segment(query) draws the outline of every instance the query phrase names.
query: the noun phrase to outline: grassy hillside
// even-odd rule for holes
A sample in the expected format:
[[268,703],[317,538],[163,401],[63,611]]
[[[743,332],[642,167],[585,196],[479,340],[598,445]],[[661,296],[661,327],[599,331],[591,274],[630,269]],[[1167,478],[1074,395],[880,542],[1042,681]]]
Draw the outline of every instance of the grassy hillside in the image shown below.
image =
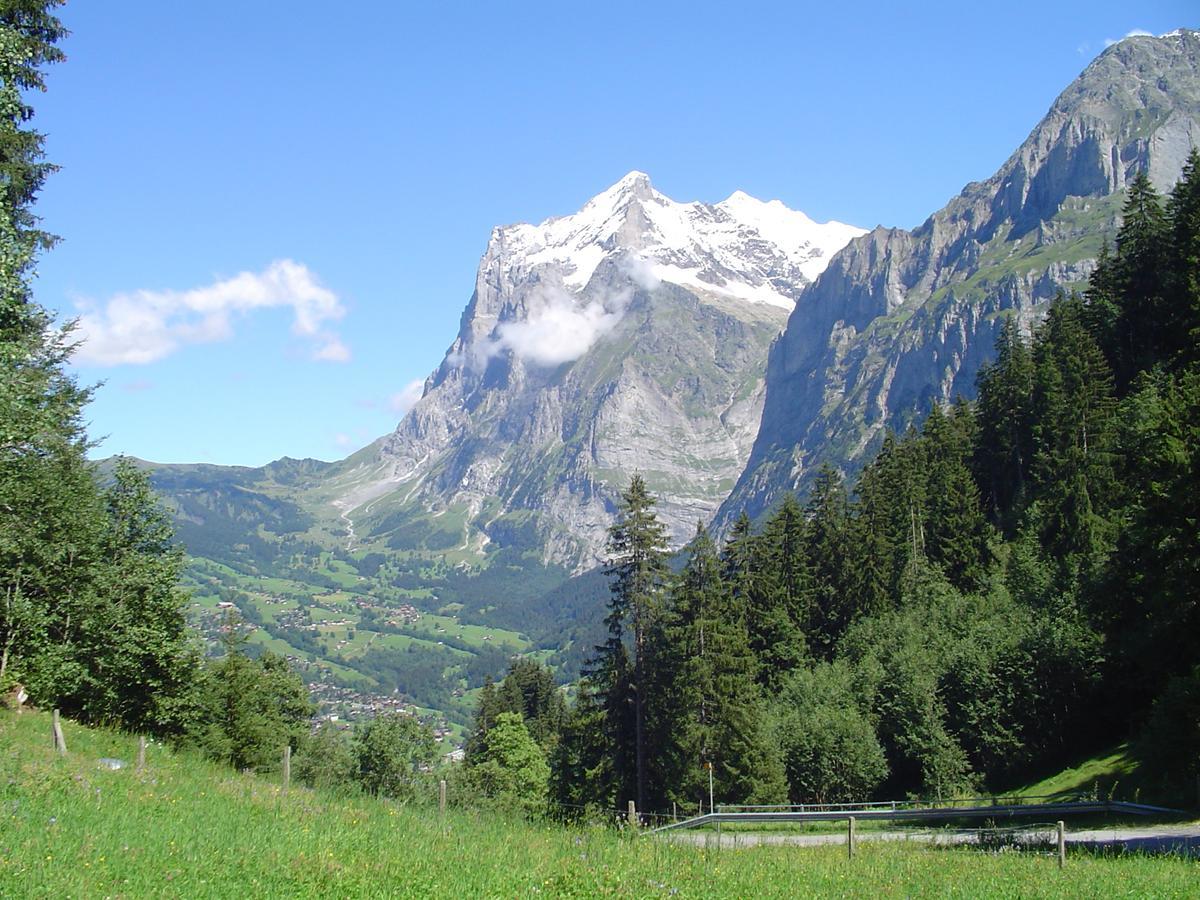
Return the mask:
[[1171,807],[1191,807],[1197,799],[1192,793],[1195,785],[1162,785],[1144,768],[1126,742],[1075,762],[1067,768],[1034,781],[1017,786],[1013,792],[1024,796],[1064,797],[1087,794],[1117,799],[1146,802]]
[[367,798],[333,799],[295,788],[284,794],[277,785],[151,745],[145,770],[102,768],[99,758],[135,759],[135,740],[129,736],[64,724],[70,754],[60,759],[49,746],[49,715],[0,713],[0,867],[0,896],[253,897],[347,896],[446,897],[714,897],[835,896],[1104,897],[1127,896],[1184,897],[1200,894],[1200,865],[1173,858],[1072,856],[1063,872],[1049,856],[864,843],[852,862],[841,848],[768,847],[710,852],[602,828],[569,829],[452,810],[443,824],[431,808],[405,808]]

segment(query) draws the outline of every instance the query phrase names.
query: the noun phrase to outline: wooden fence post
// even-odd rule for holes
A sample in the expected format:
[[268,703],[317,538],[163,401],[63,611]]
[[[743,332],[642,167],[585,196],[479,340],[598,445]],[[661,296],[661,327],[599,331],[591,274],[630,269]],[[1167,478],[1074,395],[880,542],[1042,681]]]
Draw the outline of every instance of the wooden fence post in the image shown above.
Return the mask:
[[634,800],[629,800],[628,805],[627,820],[630,827],[637,827],[637,820],[636,805]]
[[65,755],[67,751],[65,739],[61,725],[60,718],[60,712],[57,708],[53,710],[52,723],[52,735],[54,747],[60,755]]
[[139,735],[138,744],[136,768],[137,771],[143,771],[145,767],[146,743],[146,739],[144,735]]
[[447,790],[447,782],[443,779],[439,781],[439,816],[444,819],[446,810]]
[[1065,826],[1063,821],[1059,820],[1056,824],[1057,838],[1058,865],[1060,869],[1064,868],[1066,855],[1065,836]]
[[856,847],[856,818],[852,816],[848,818],[848,858],[853,859]]
[[282,762],[282,788],[286,791],[290,783],[291,759],[291,750],[290,743],[284,747]]

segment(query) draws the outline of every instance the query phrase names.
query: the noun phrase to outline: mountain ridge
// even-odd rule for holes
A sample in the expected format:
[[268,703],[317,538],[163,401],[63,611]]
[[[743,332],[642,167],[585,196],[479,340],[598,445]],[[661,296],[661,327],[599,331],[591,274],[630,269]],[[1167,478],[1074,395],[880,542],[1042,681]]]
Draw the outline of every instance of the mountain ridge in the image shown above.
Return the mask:
[[1105,50],[1061,93],[1021,145],[991,178],[970,184],[914,230],[881,227],[850,241],[800,298],[768,362],[764,414],[750,462],[715,520],[722,533],[743,509],[760,516],[787,491],[800,489],[823,462],[851,471],[879,441],[885,428],[901,428],[924,415],[931,403],[949,403],[956,395],[973,396],[975,372],[989,359],[1002,316],[1015,314],[1026,328],[1058,291],[1084,285],[1102,244],[1115,235],[1122,189],[1144,167],[1160,190],[1173,185],[1192,146],[1200,145],[1200,33],[1182,30],[1162,37],[1131,37]]

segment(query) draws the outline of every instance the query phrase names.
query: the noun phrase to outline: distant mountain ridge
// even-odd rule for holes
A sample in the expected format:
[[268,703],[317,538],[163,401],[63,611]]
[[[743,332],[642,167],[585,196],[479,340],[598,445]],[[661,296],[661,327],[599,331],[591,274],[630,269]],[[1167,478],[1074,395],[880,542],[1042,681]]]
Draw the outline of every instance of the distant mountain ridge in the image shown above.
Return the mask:
[[1104,51],[1059,97],[1022,145],[991,179],[971,184],[915,230],[878,228],[851,241],[797,301],[784,334],[769,354],[763,417],[750,461],[716,519],[724,530],[742,510],[761,515],[787,491],[802,488],[823,461],[844,469],[855,469],[889,426],[897,429],[957,395],[973,396],[977,370],[989,359],[1004,314],[1014,314],[1027,324],[1060,289],[1083,288],[1103,242],[1115,235],[1124,187],[1144,168],[1160,191],[1173,185],[1191,148],[1200,144],[1200,32],[1183,30],[1159,37],[1130,37]]

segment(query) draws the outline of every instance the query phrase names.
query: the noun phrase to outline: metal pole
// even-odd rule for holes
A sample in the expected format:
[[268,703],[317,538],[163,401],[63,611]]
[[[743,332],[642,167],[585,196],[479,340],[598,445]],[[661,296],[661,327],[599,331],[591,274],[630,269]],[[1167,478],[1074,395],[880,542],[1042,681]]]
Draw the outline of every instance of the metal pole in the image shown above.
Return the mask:
[[713,778],[713,766],[711,760],[708,764],[709,774],[710,813],[715,813]]
[[60,755],[65,755],[67,751],[65,739],[60,721],[60,713],[58,709],[54,709],[52,719],[52,734],[54,746],[57,751]]

